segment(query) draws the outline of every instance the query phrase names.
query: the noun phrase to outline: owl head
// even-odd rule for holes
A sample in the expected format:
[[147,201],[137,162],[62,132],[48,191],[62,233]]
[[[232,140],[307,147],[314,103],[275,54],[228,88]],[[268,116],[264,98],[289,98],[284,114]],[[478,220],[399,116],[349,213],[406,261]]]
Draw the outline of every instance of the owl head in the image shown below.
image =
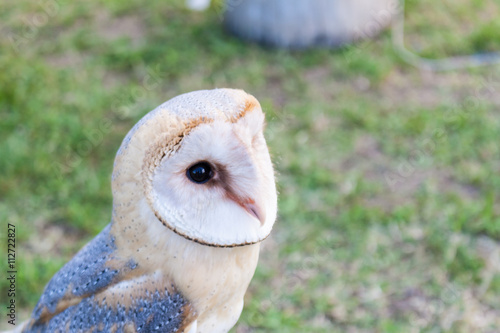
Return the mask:
[[263,134],[264,115],[258,102],[254,97],[240,90],[226,89],[217,89],[192,92],[178,96],[161,105],[141,119],[125,138],[115,160],[112,183],[114,202],[114,221],[118,223],[125,218],[124,214],[133,209],[140,210],[143,216],[154,216],[156,221],[187,239],[206,245],[221,247],[230,247],[254,244],[268,237],[276,218],[277,208],[277,198],[273,168]]

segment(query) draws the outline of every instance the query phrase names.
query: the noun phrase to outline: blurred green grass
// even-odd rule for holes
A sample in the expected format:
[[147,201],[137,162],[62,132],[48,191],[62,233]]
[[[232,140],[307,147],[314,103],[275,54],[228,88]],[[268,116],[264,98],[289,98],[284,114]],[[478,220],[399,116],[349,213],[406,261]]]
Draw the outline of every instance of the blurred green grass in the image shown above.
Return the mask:
[[[500,94],[500,70],[496,67],[441,73],[422,72],[405,64],[393,51],[389,34],[344,49],[295,52],[267,49],[235,39],[223,32],[217,9],[202,13],[187,12],[182,1],[158,1],[36,2],[6,0],[0,13],[2,36],[0,40],[0,219],[17,226],[17,301],[25,320],[51,276],[83,245],[110,221],[111,206],[110,177],[114,155],[127,131],[150,109],[183,92],[218,87],[242,88],[259,98],[268,117],[266,135],[277,171],[280,194],[278,222],[271,238],[266,241],[259,266],[246,298],[246,305],[235,332],[494,332],[500,330],[500,277],[498,263],[500,232]],[[434,58],[500,49],[499,1],[408,2],[406,31],[408,47],[421,55]],[[6,295],[6,279],[0,279],[0,295]],[[7,299],[1,296],[0,308],[4,310]],[[0,241],[5,244],[4,230]]]

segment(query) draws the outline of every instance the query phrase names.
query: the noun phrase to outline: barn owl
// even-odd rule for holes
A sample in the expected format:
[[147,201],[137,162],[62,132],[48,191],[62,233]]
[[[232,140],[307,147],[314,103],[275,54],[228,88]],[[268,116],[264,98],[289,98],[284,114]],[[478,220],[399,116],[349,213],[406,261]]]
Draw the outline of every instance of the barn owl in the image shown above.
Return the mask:
[[29,320],[20,331],[27,332],[167,332],[206,333],[227,332],[237,322],[243,307],[243,297],[257,266],[260,244],[271,232],[277,213],[277,198],[273,168],[263,134],[264,115],[258,102],[254,97],[240,90],[216,89],[188,93],[171,99],[144,116],[131,130],[122,142],[115,159],[112,177],[113,211],[111,223],[54,276],[47,285]]

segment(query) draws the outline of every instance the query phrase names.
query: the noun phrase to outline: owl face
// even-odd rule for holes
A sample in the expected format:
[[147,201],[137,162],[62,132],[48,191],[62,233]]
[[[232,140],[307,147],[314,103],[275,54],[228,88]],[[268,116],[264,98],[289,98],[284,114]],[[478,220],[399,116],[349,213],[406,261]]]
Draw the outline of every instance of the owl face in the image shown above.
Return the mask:
[[233,117],[204,117],[185,121],[165,137],[160,136],[156,143],[158,147],[152,146],[146,155],[145,172],[145,194],[150,208],[161,222],[179,235],[202,244],[223,247],[241,246],[256,243],[266,238],[269,234],[276,218],[277,200],[273,168],[263,134],[264,116],[258,104]]

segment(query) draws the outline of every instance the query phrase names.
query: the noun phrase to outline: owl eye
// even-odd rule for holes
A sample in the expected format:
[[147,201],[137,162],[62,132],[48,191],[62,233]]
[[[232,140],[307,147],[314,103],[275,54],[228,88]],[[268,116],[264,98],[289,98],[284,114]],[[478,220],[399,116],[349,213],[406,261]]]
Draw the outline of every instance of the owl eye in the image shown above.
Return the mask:
[[200,162],[195,164],[188,169],[186,173],[188,178],[193,182],[198,184],[202,184],[205,183],[213,177],[213,172],[211,166],[206,162]]

